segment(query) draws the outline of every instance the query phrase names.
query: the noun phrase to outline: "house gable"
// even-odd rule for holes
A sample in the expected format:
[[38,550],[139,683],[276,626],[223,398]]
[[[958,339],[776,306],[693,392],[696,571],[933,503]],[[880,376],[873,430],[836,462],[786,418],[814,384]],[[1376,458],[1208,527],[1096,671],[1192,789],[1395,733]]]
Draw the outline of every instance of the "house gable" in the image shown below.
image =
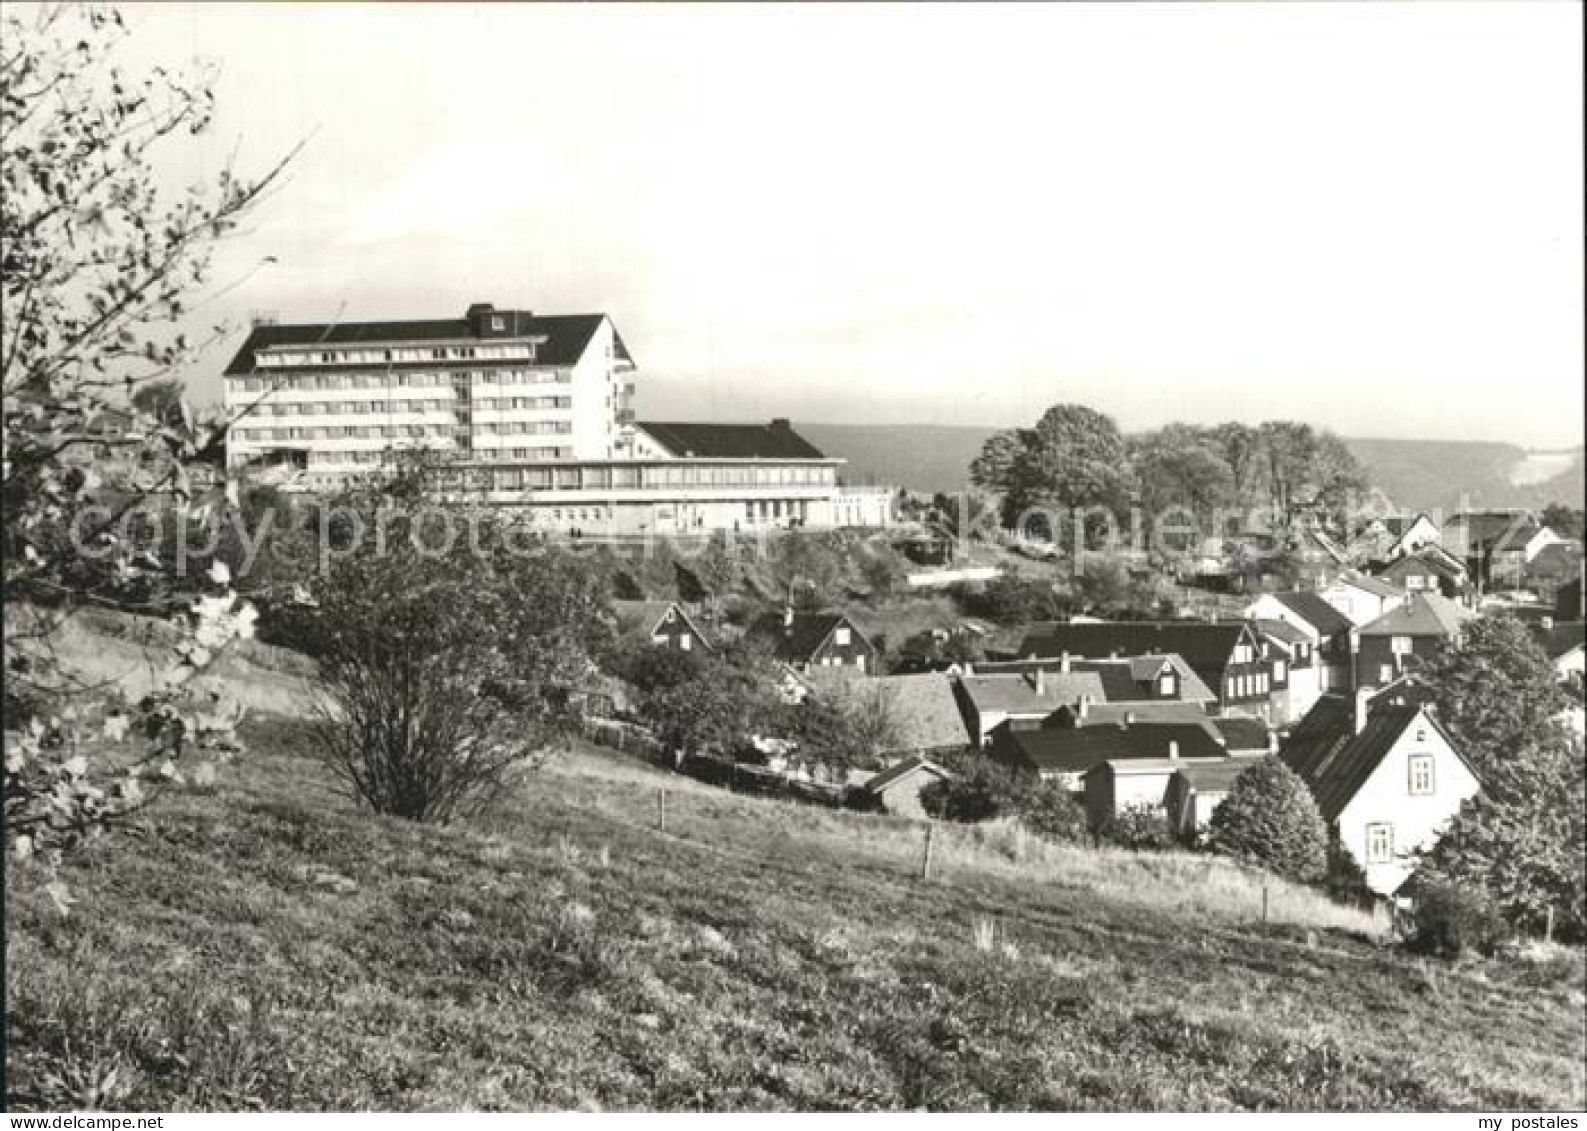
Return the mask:
[[[1449,735],[1423,707],[1410,714],[1400,731],[1340,809],[1335,824],[1340,840],[1361,866],[1372,889],[1384,895],[1394,894],[1415,869],[1415,854],[1429,850],[1463,803],[1481,788],[1475,773],[1456,749]],[[1430,769],[1430,786],[1420,775],[1413,762],[1425,758]]]

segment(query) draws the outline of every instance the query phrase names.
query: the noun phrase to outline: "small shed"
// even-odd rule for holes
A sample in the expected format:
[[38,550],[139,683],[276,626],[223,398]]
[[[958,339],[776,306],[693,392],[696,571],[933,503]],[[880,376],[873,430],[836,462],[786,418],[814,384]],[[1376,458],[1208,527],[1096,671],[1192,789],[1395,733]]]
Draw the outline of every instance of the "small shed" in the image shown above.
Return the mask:
[[920,801],[920,791],[933,782],[951,778],[953,774],[936,764],[921,757],[910,757],[896,763],[872,777],[861,787],[882,811],[895,815],[919,818],[927,815]]

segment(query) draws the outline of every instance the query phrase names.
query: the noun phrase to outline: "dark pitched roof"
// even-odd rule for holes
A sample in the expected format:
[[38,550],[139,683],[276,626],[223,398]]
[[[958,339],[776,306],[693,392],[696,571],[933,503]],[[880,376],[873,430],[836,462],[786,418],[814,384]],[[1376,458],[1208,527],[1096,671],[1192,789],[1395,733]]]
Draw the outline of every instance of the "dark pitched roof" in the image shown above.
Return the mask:
[[1354,624],[1343,613],[1314,592],[1281,592],[1272,596],[1303,621],[1311,625],[1325,639],[1350,630]]
[[1335,821],[1406,729],[1420,719],[1439,729],[1459,757],[1458,750],[1431,714],[1425,713],[1418,695],[1392,685],[1378,692],[1367,704],[1367,719],[1359,735],[1354,732],[1355,707],[1352,701],[1338,694],[1324,694],[1296,727],[1281,750],[1281,757],[1309,786],[1326,821]]
[[[1097,702],[1140,704],[1144,702],[1158,703],[1153,682],[1165,663],[1179,676],[1179,696],[1173,702],[1201,703],[1215,701],[1217,697],[1189,664],[1179,654],[1167,653],[1105,659],[1070,659],[1070,673],[1095,675],[1101,684],[1101,698]],[[973,675],[990,675],[1012,673],[1032,673],[1039,669],[1051,676],[1060,673],[1060,658],[1049,657],[1045,659],[996,661],[973,665]]]
[[868,779],[861,788],[870,793],[880,793],[911,774],[919,771],[940,779],[946,779],[953,776],[949,771],[924,758],[916,756],[902,759]]
[[1270,733],[1266,724],[1259,719],[1234,716],[1226,716],[1211,720],[1213,726],[1222,737],[1227,750],[1235,751],[1268,750]]
[[705,648],[711,648],[711,642],[679,602],[663,600],[614,600],[611,604],[619,622],[630,622],[648,638],[669,611],[673,611],[689,628]]
[[1532,623],[1529,627],[1545,652],[1551,660],[1557,660],[1572,650],[1578,648],[1582,648],[1587,641],[1587,623],[1580,621],[1572,622],[1556,622],[1546,628],[1540,623]]
[[[254,351],[275,346],[343,346],[363,344],[371,345],[402,341],[436,341],[469,339],[475,336],[468,318],[457,319],[254,326],[225,371],[226,377],[255,373]],[[534,352],[536,365],[567,366],[578,363],[605,314],[535,315],[524,312],[499,311],[518,315],[518,336],[544,337]],[[620,360],[631,361],[624,344],[614,330],[614,350]]]
[[1311,637],[1294,625],[1284,621],[1261,618],[1256,618],[1253,622],[1260,633],[1273,638],[1287,645],[1304,644],[1311,644]]
[[750,634],[773,641],[776,659],[801,663],[809,661],[834,630],[841,625],[848,625],[860,639],[869,641],[853,622],[841,613],[794,613],[789,624],[784,625],[784,613],[769,612],[762,615],[751,625]]
[[1252,758],[1228,758],[1216,762],[1194,763],[1181,766],[1176,773],[1197,793],[1227,793],[1240,775],[1261,760]]
[[1451,581],[1461,581],[1467,574],[1465,566],[1442,549],[1435,547],[1427,547],[1404,556],[1377,569],[1376,573],[1379,578],[1399,579],[1411,574],[1429,572]]
[[1226,753],[1207,725],[1195,723],[1138,723],[1132,726],[1117,725],[1077,728],[1060,728],[1009,732],[1005,748],[1009,757],[1039,771],[1065,773],[1084,773],[1104,762],[1122,760],[1165,759],[1171,742],[1177,743],[1180,758],[1222,758]]
[[1059,656],[1065,652],[1077,657],[1132,656],[1177,653],[1192,667],[1223,666],[1229,659],[1235,645],[1250,627],[1243,621],[1195,622],[1136,622],[1087,623],[1053,622],[1032,626],[1020,646],[1020,656]]
[[637,425],[674,456],[681,457],[744,459],[825,459],[823,454],[783,422],[768,425],[641,421]]

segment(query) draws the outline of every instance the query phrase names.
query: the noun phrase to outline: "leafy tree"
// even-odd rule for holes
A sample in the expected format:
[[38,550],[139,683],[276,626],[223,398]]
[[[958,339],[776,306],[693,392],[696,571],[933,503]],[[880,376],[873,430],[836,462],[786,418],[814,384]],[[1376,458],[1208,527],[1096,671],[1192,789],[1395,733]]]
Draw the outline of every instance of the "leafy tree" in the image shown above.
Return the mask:
[[1276,757],[1269,756],[1253,764],[1236,778],[1225,800],[1213,811],[1205,840],[1209,850],[1264,868],[1285,879],[1308,884],[1320,881],[1328,870],[1328,836],[1326,826],[1306,784]]
[[983,490],[998,495],[1005,495],[1011,490],[1014,468],[1023,456],[1029,442],[1028,430],[1001,430],[988,438],[969,467],[970,482]]
[[178,379],[154,379],[135,387],[131,394],[131,405],[148,417],[168,426],[181,426],[185,385]]
[[1101,824],[1097,831],[1099,836],[1120,847],[1136,851],[1161,851],[1173,848],[1176,842],[1164,807],[1137,801],[1121,807]]
[[[1009,469],[1004,493],[1004,522],[1013,527],[1020,514],[1036,507],[1065,517],[1075,508],[1102,507],[1120,516],[1127,510],[1132,486],[1124,440],[1114,420],[1080,404],[1060,404],[1049,408],[1033,428],[1021,434],[1023,445]],[[1062,532],[1049,528],[1048,534],[1056,539]]]
[[903,719],[893,690],[872,680],[858,680],[817,691],[789,710],[787,735],[798,743],[795,759],[812,768],[819,767],[830,774],[840,775],[850,769],[879,769],[886,755],[898,747]]
[[1235,500],[1235,477],[1213,433],[1191,425],[1172,424],[1137,439],[1130,445],[1132,462],[1142,505],[1149,514],[1161,515],[1171,507],[1185,508],[1200,517]]
[[1430,876],[1417,885],[1413,913],[1413,929],[1408,944],[1412,950],[1449,958],[1457,958],[1469,951],[1491,956],[1511,935],[1511,929],[1498,909],[1482,890],[1464,887]]
[[1565,504],[1555,502],[1545,507],[1541,513],[1540,519],[1542,524],[1564,538],[1579,539],[1583,537],[1584,523],[1584,513],[1582,509],[1569,507]]
[[515,541],[509,521],[436,501],[437,476],[430,456],[416,455],[385,480],[357,483],[335,500],[335,506],[362,519],[365,531],[385,530],[384,547],[372,533],[345,548],[312,585],[315,618],[322,627],[314,729],[319,755],[349,793],[377,812],[420,821],[445,821],[477,811],[499,797],[518,775],[560,742],[576,722],[569,704],[609,634],[600,580],[571,555],[540,545],[526,549]]
[[950,594],[965,613],[1003,625],[1018,625],[1040,620],[1056,619],[1067,612],[1068,603],[1058,595],[1052,582],[1026,577],[1011,569],[979,586],[972,584],[957,584],[950,588]]
[[666,749],[676,754],[734,758],[752,735],[778,731],[786,725],[788,707],[777,694],[782,680],[776,664],[750,644],[726,647],[721,652],[700,660],[700,671],[694,679],[655,687],[641,699],[640,711]]
[[[258,199],[282,166],[251,183],[224,169],[214,183],[166,192],[156,171],[184,141],[207,129],[213,103],[206,76],[191,78],[164,68],[130,72],[117,58],[126,34],[119,12],[107,5],[6,7],[0,26],[0,350],[4,574],[8,702],[37,712],[7,744],[6,836],[13,854],[54,859],[143,805],[161,784],[207,775],[236,749],[235,716],[191,691],[193,677],[231,640],[252,631],[253,609],[237,605],[227,570],[177,580],[148,539],[123,526],[157,490],[184,507],[190,495],[187,465],[216,455],[225,436],[221,421],[197,421],[189,411],[151,415],[125,398],[140,385],[165,377],[196,352],[177,325],[192,297],[205,284],[211,247]],[[54,652],[61,624],[86,604],[120,604],[130,599],[177,610],[177,650],[156,662],[162,672],[152,692],[135,703],[74,680]],[[114,494],[69,457],[88,444],[125,447],[136,470]],[[111,416],[128,424],[120,436],[107,440],[97,426]]]
[[1026,784],[1016,797],[1015,808],[1021,823],[1032,832],[1043,839],[1055,842],[1080,842],[1087,838],[1087,816],[1083,807],[1073,792],[1056,781],[1038,779]]
[[1014,811],[1020,786],[1017,777],[1004,766],[983,756],[971,759],[954,778],[932,781],[920,791],[919,798],[923,809],[932,817],[966,823],[973,823],[998,817]]
[[1447,645],[1428,659],[1420,674],[1430,692],[1439,718],[1457,740],[1463,755],[1470,761],[1483,782],[1520,748],[1544,742],[1557,725],[1553,720],[1569,704],[1558,684],[1551,664],[1524,623],[1508,614],[1489,614],[1467,622],[1460,643]]
[[860,560],[859,567],[860,574],[874,597],[883,598],[891,596],[904,585],[907,571],[899,555],[889,547],[884,545],[871,548]]
[[1261,448],[1261,436],[1255,428],[1239,422],[1227,422],[1210,429],[1209,435],[1231,475],[1231,483],[1235,500],[1243,505],[1254,502],[1262,483]]
[[705,676],[707,665],[700,652],[686,652],[670,646],[651,643],[639,648],[618,648],[612,673],[644,695],[688,684]]
[[1269,498],[1274,514],[1290,526],[1304,514],[1311,513],[1329,517],[1333,527],[1338,528],[1353,503],[1366,488],[1365,474],[1349,449],[1332,433],[1318,432],[1308,424],[1290,421],[1263,422],[1258,431]]
[[1580,738],[1557,729],[1537,741],[1509,751],[1486,770],[1482,791],[1465,805],[1421,863],[1417,875],[1418,886],[1448,884],[1489,902],[1513,927],[1537,933],[1542,931],[1550,908],[1555,909],[1557,937],[1577,941],[1584,937],[1584,873],[1587,868],[1587,792],[1587,763]]

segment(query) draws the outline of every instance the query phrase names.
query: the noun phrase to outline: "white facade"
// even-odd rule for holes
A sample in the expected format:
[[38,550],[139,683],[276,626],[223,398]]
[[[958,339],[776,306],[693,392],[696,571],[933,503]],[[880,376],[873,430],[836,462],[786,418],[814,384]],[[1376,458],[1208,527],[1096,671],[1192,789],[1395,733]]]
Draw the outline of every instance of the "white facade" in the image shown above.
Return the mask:
[[1358,626],[1367,624],[1378,619],[1391,608],[1403,600],[1403,595],[1382,595],[1342,577],[1317,591],[1317,595]]
[[436,449],[456,457],[459,489],[486,502],[523,510],[547,532],[630,537],[813,527],[881,527],[892,523],[894,499],[891,489],[840,486],[841,459],[825,459],[801,443],[794,451],[812,458],[714,458],[669,450],[633,423],[634,366],[606,315],[544,317],[477,304],[457,321],[256,328],[225,375],[229,467],[273,461],[297,467],[280,479],[284,489],[324,492],[377,469],[392,450]]
[[1371,889],[1383,895],[1392,895],[1416,869],[1416,854],[1430,849],[1463,802],[1478,793],[1478,780],[1423,709],[1406,728],[1339,814],[1336,826],[1341,843],[1361,866]]

